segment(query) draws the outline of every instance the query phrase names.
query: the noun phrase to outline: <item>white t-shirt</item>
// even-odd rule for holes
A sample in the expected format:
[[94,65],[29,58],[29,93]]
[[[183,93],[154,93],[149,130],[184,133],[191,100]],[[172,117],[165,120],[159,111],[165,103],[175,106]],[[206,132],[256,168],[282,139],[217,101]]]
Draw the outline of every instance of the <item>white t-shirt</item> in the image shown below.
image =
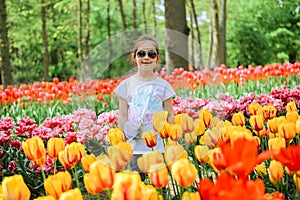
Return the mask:
[[[131,76],[120,83],[117,87],[114,92],[119,96],[126,100],[129,107],[128,110],[128,121],[124,125],[124,132],[126,136],[129,140],[132,146],[134,154],[143,154],[152,150],[146,146],[142,138],[138,139],[134,138],[137,134],[140,121],[143,124],[140,136],[141,137],[143,132],[149,130],[154,130],[152,124],[152,115],[160,111],[164,111],[163,106],[163,101],[167,100],[175,95],[174,91],[170,84],[165,80],[161,78],[157,77],[153,80],[149,81],[143,81]],[[162,139],[157,135],[157,145],[153,148],[155,148],[161,152],[164,152],[164,147]]]

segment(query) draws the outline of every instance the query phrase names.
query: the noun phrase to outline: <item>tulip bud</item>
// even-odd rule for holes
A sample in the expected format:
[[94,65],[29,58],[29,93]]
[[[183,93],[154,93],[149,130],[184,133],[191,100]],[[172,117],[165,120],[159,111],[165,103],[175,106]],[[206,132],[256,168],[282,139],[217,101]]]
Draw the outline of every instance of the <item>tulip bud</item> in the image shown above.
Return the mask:
[[81,161],[83,168],[85,171],[86,172],[88,173],[89,172],[89,168],[91,164],[95,161],[96,161],[96,158],[94,154],[88,154],[90,155],[83,156],[81,160]]
[[255,131],[259,131],[263,130],[264,126],[264,122],[263,115],[252,115],[251,114],[250,119],[249,121],[251,126]]
[[178,124],[171,124],[170,126],[170,130],[169,135],[170,139],[174,141],[179,141],[181,139],[183,131],[182,132],[182,127]]
[[300,135],[300,120],[299,118],[296,122],[295,126],[295,130],[296,134]]
[[270,138],[268,141],[268,145],[270,150],[274,150],[277,153],[279,153],[281,148],[285,148],[286,146],[286,140],[284,138],[278,137],[280,138]]
[[151,165],[150,167],[148,175],[151,182],[153,186],[158,187],[156,188],[161,188],[165,187],[168,183],[169,182],[168,177],[169,177],[168,170],[166,167],[165,163],[161,162],[162,163]]
[[143,140],[147,147],[152,148],[155,146],[156,146],[157,142],[156,135],[154,131],[150,130],[146,131],[142,134],[142,136]]
[[267,171],[266,167],[264,163],[257,165],[255,168],[256,171],[259,176],[264,177],[267,175]]
[[184,138],[186,143],[190,145],[196,143],[197,142],[197,138],[195,134],[193,133],[195,132],[190,132],[192,133],[188,133],[184,134]]
[[22,145],[24,152],[29,159],[33,162],[35,166],[40,166],[45,164],[46,162],[46,152],[43,141],[41,138],[37,137],[32,137],[34,138],[30,138],[25,141],[22,142]]
[[166,146],[165,151],[164,158],[165,156],[165,161],[168,167],[171,169],[174,162],[181,158],[188,158],[188,155],[186,151],[182,145],[178,144],[170,144]]
[[281,163],[275,160],[272,160],[269,167],[269,178],[271,183],[275,185],[281,182],[284,175],[284,170]]
[[179,185],[183,187],[187,187],[191,186],[196,179],[198,174],[196,167],[187,159],[185,158],[180,158],[182,159],[177,160],[172,166],[171,172],[174,178]]
[[59,199],[60,200],[83,200],[83,197],[80,190],[77,188],[73,188],[75,189],[72,189],[62,193]]
[[198,192],[191,192],[185,191],[182,196],[181,200],[201,200],[200,195]]
[[159,133],[160,131],[164,126],[167,121],[168,113],[167,111],[160,111],[162,112],[158,112],[152,115],[152,124],[155,131]]
[[205,125],[205,127],[211,126],[210,125],[212,119],[212,115],[210,111],[208,110],[200,110],[199,113],[199,119],[203,119],[203,121]]
[[264,105],[262,109],[263,109],[263,114],[265,121],[267,121],[274,118],[275,116],[276,118],[276,108],[273,106],[268,106]]
[[194,122],[194,132],[196,136],[200,136],[204,134],[202,133],[204,133],[206,128],[204,122],[202,118],[197,118],[199,119],[195,119]]
[[64,167],[68,169],[70,169],[74,167],[77,163],[81,161],[82,157],[86,155],[85,149],[82,143],[74,142],[65,147],[64,151],[59,152],[59,160]]
[[64,150],[65,146],[65,142],[64,142],[63,138],[50,138],[47,143],[47,148],[48,154],[51,158],[55,159],[59,158],[58,157],[59,152]]
[[110,130],[109,128],[108,134],[108,138],[109,142],[113,145],[115,145],[120,142],[125,142],[125,136],[123,132],[120,128],[111,128]]
[[[26,185],[21,175],[14,175],[12,176],[4,177],[2,184],[3,195],[5,200],[29,200],[30,198],[30,191]],[[0,196],[1,198],[1,194]]]
[[58,172],[57,174],[49,176],[44,182],[44,185],[45,191],[47,195],[51,195],[57,199],[59,199],[60,195],[64,192],[69,190],[72,186],[72,179],[70,174],[66,171],[64,172]]
[[153,165],[161,163],[165,162],[164,161],[163,155],[159,151],[155,150],[151,152],[148,152],[144,154],[140,157],[137,160],[137,164],[140,170],[145,173],[148,173],[150,169],[150,166]]
[[260,104],[258,103],[253,103],[249,105],[248,108],[249,111],[251,115],[261,115],[263,114],[263,110]]
[[285,123],[281,123],[278,127],[278,133],[279,137],[281,137],[285,138],[286,141],[289,142],[293,139],[294,139],[294,138],[296,134],[295,129],[296,129],[295,124],[296,123],[291,122],[287,122]]
[[297,111],[297,107],[295,102],[289,102],[288,104],[287,102],[286,109],[287,112],[292,112]]
[[181,125],[183,133],[185,133],[192,132],[194,129],[194,123],[192,118],[186,113],[181,113],[183,114],[177,114],[174,119],[175,124],[177,124]]
[[286,117],[287,121],[292,122],[296,122],[297,121],[299,116],[297,111],[291,111],[286,113]]
[[244,115],[240,112],[236,113],[234,113],[232,117],[232,124],[236,126],[245,126],[245,119]]
[[206,162],[210,159],[209,158],[210,151],[207,145],[197,145],[196,147],[195,145],[194,152],[196,157],[198,161],[202,163],[202,162]]

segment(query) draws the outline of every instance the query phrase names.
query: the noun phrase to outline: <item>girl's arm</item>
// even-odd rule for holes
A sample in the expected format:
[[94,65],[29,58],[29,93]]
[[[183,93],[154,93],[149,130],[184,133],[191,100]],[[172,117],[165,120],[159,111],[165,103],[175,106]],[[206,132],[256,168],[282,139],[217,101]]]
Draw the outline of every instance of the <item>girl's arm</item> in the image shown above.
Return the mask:
[[128,119],[128,105],[126,100],[120,97],[119,100],[119,111],[118,122],[118,126],[123,132],[124,130],[124,125],[125,123]]
[[168,112],[168,122],[171,124],[175,123],[174,122],[174,118],[173,103],[173,99],[172,97],[168,99],[163,102],[163,104],[164,110]]

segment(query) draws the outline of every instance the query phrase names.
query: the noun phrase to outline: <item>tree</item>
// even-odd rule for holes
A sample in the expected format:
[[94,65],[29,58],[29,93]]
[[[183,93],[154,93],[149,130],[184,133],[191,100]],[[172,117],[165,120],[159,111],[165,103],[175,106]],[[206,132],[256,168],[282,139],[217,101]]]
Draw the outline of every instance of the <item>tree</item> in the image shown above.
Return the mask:
[[214,68],[220,65],[220,40],[219,23],[218,6],[216,0],[210,0],[210,7],[211,25],[211,36],[210,34],[211,41],[210,45],[209,62],[209,67]]
[[78,49],[78,53],[79,65],[81,64],[83,60],[82,49],[82,0],[77,0],[78,7],[77,14],[77,26],[78,32],[77,37]]
[[47,30],[46,25],[47,27],[47,19],[46,10],[45,1],[43,0],[41,0],[41,11],[42,29],[42,34],[43,46],[44,50],[43,55],[44,73],[44,81],[48,81],[49,77],[49,67],[50,63],[49,59],[50,59],[48,48],[48,43]]
[[8,30],[7,21],[6,4],[5,0],[0,0],[0,42],[1,58],[0,62],[1,66],[1,76],[2,82],[4,86],[5,87],[12,84],[13,83],[11,65],[10,60],[9,47]]
[[185,5],[186,1],[184,0],[165,0],[165,25],[167,29],[166,34],[166,63],[170,70],[174,68],[182,67],[188,71],[188,38],[189,30],[187,26],[186,15]]

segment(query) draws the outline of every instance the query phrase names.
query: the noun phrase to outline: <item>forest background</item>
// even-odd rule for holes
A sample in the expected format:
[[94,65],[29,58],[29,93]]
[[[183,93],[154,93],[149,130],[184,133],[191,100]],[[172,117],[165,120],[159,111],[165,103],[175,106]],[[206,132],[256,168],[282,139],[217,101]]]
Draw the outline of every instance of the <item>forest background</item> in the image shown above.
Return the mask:
[[[27,83],[31,83],[35,81],[48,81],[55,77],[66,80],[77,75],[78,70],[91,51],[104,41],[108,40],[116,34],[132,30],[144,30],[148,27],[170,29],[181,32],[199,44],[198,50],[187,46],[188,57],[192,60],[201,59],[201,65],[194,65],[193,69],[213,68],[222,64],[231,67],[254,65],[254,66],[275,63],[294,62],[299,60],[300,54],[300,0],[199,0],[100,0],[96,1],[86,0],[42,0],[38,1],[32,0],[0,0],[0,50],[1,82],[5,85]],[[120,76],[130,69],[127,52],[109,64],[107,70],[103,72],[105,78]],[[176,61],[176,58],[166,58],[163,51],[162,56],[162,63],[175,59],[176,67],[182,67],[187,68],[187,64],[194,64]]]

